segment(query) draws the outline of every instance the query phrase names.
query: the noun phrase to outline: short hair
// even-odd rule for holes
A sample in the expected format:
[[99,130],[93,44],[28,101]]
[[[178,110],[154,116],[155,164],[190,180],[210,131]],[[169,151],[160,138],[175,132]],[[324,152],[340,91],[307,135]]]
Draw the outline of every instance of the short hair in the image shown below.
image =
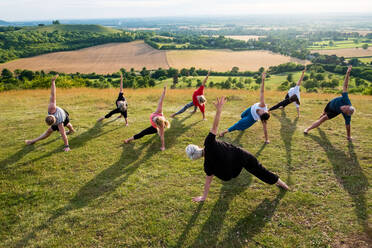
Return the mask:
[[196,145],[191,144],[186,147],[185,151],[187,155],[190,159],[195,160],[201,158],[203,155],[203,149],[202,149]]
[[263,113],[260,117],[261,121],[265,122],[270,118],[270,114],[267,112]]
[[354,107],[352,106],[350,106],[349,108],[350,114],[350,116],[356,111]]
[[205,97],[203,96],[205,95],[199,95],[198,97],[197,95],[197,99],[200,105],[201,104],[202,104],[206,102],[207,101]]
[[53,115],[49,115],[45,118],[45,122],[48,123],[46,124],[50,126],[54,124],[56,120],[54,116]]

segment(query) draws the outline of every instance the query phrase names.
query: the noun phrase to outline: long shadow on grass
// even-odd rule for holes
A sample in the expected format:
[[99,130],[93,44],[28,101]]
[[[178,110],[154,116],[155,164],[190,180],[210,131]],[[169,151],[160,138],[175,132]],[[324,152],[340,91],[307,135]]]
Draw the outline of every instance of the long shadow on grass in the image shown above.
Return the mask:
[[[256,208],[251,214],[246,217],[239,220],[237,224],[233,228],[229,230],[228,234],[226,235],[226,239],[221,242],[216,246],[221,247],[246,247],[248,242],[256,235],[261,232],[261,231],[268,222],[271,221],[273,215],[280,201],[286,193],[286,191],[281,189],[279,193],[274,200],[264,199]],[[253,241],[258,245],[264,247],[264,245],[256,241]]]
[[[121,127],[118,127],[105,131],[101,128],[116,120],[112,120],[103,124],[98,122],[92,127],[86,131],[76,136],[72,136],[75,135],[69,136],[69,144],[72,150],[71,152],[75,152],[73,150],[83,146],[89,141],[116,130],[120,128]],[[54,154],[58,153],[62,153],[64,152],[62,146],[61,146],[43,155],[20,164],[18,165],[20,166],[24,166],[46,158],[49,157]]]
[[[143,163],[149,160],[152,156],[160,151],[160,146],[159,142],[152,142],[159,137],[155,134],[152,138],[141,144],[138,149],[134,149],[135,144],[122,145],[123,148],[121,156],[119,160],[109,167],[101,172],[82,187],[80,189],[67,205],[56,210],[53,214],[46,222],[39,226],[34,228],[32,232],[28,233],[25,237],[16,244],[17,247],[22,247],[27,245],[30,240],[36,238],[36,234],[48,228],[53,225],[55,220],[62,216],[67,215],[70,211],[82,208],[94,202],[94,205],[100,205],[101,202],[105,200],[105,197],[126,181],[139,167]],[[149,147],[142,159],[138,160],[139,157],[147,146]]]
[[291,153],[292,149],[292,138],[297,128],[298,117],[295,118],[293,122],[288,118],[287,118],[286,114],[284,110],[282,110],[280,118],[277,115],[273,114],[279,120],[281,124],[280,133],[282,139],[285,146],[287,163],[287,175],[288,177],[287,181],[288,185],[292,184],[291,178],[292,162],[292,157]]
[[[228,182],[224,182],[220,192],[219,198],[213,208],[210,215],[204,224],[198,236],[194,241],[191,247],[216,247],[219,235],[225,218],[231,202],[235,197],[237,195],[246,190],[246,188],[250,185],[252,181],[252,177],[250,173],[246,173],[244,169],[239,177]],[[258,158],[261,153],[267,144],[263,144],[259,150],[255,155]],[[192,217],[191,220],[194,218],[196,217]],[[185,239],[185,237],[182,238]]]
[[165,141],[166,147],[170,148],[176,144],[177,138],[189,130],[194,126],[202,121],[202,120],[197,121],[188,125],[184,122],[192,116],[192,114],[189,114],[189,115],[181,119],[174,118],[171,123],[171,128],[165,132]]
[[349,154],[346,154],[344,151],[336,149],[329,140],[324,132],[318,128],[320,136],[308,135],[323,148],[327,156],[333,167],[333,170],[337,180],[348,193],[352,199],[355,205],[355,210],[358,221],[363,227],[365,232],[370,239],[372,236],[371,229],[368,225],[368,219],[366,197],[365,195],[369,186],[368,180],[364,174],[359,162],[352,143],[348,144]]
[[[28,146],[26,144],[23,148],[18,151],[4,160],[0,161],[0,169],[6,169],[7,167],[12,165],[16,163],[24,157],[29,153],[35,150],[35,146]],[[57,137],[59,138],[55,138],[48,141],[39,145],[39,147],[48,145],[49,144],[61,138]]]

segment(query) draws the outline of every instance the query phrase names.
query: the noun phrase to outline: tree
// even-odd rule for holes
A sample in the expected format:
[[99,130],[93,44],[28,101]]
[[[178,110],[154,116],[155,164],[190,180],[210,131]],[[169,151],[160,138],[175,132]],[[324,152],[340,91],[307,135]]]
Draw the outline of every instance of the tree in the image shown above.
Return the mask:
[[51,22],[53,23],[51,24],[55,25],[59,25],[60,24],[59,20],[55,20]]
[[150,72],[145,68],[147,67],[143,67],[141,72],[140,73],[142,77],[149,76]]
[[264,67],[260,67],[259,70],[258,70],[261,75],[264,71],[265,70]]
[[319,81],[324,80],[324,75],[320,73],[319,73],[315,75],[315,79]]
[[288,74],[287,79],[287,81],[292,82],[293,80],[293,74],[289,73],[291,74]]
[[9,70],[5,68],[2,70],[1,77],[5,80],[7,80],[12,78],[13,77],[13,73]]
[[236,74],[238,73],[239,69],[239,68],[235,66],[231,69],[231,73]]
[[365,44],[362,45],[362,48],[366,50],[368,49],[369,45],[365,43]]

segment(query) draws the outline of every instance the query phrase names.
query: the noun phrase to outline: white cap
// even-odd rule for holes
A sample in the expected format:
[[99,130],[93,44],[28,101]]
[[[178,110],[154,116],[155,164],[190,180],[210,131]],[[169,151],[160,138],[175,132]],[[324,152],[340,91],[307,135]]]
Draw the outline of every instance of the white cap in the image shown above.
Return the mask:
[[185,150],[187,155],[190,159],[195,160],[201,158],[203,154],[203,149],[202,149],[199,147],[195,145],[191,144],[187,146]]

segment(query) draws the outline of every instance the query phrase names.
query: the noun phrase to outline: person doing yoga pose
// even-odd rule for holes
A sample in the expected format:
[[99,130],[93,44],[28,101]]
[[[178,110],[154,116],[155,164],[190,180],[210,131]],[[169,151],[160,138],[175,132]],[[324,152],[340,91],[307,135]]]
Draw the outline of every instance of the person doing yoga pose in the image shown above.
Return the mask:
[[270,117],[270,115],[265,104],[264,97],[264,83],[266,75],[266,73],[262,73],[262,79],[260,93],[260,102],[254,104],[244,111],[241,115],[241,119],[232,126],[218,135],[222,138],[226,133],[231,132],[236,130],[240,130],[242,131],[247,129],[253,125],[257,120],[261,120],[263,127],[265,139],[265,143],[269,143],[270,142],[268,138],[267,129],[267,121]]
[[113,114],[120,113],[120,115],[116,118],[121,118],[121,116],[123,116],[125,120],[126,124],[126,126],[128,126],[127,115],[127,111],[128,105],[126,100],[123,94],[123,76],[121,72],[120,87],[120,91],[117,100],[115,101],[116,107],[117,108],[113,110],[103,117],[99,118],[98,121],[99,122],[106,118],[106,119],[111,117]]
[[166,86],[164,86],[163,92],[160,98],[156,111],[151,114],[150,116],[150,120],[151,126],[145,129],[139,133],[123,141],[127,144],[134,140],[142,138],[143,136],[158,133],[160,137],[161,143],[161,150],[164,151],[165,149],[164,133],[164,129],[170,127],[170,124],[168,120],[166,120],[164,116],[162,111],[162,107],[166,91]]
[[186,154],[190,159],[195,160],[204,157],[204,171],[206,174],[204,192],[202,196],[194,197],[193,201],[197,202],[204,201],[207,197],[213,177],[213,175],[224,181],[228,181],[238,176],[241,172],[243,168],[264,182],[270,184],[275,184],[279,187],[288,190],[289,188],[278,176],[269,171],[261,165],[257,158],[247,151],[229,143],[216,140],[216,136],[223,106],[226,98],[222,97],[215,102],[216,112],[212,128],[204,141],[204,149],[192,144],[186,147]]
[[40,140],[44,139],[50,136],[53,132],[58,130],[60,133],[64,142],[64,151],[70,151],[68,140],[64,126],[66,126],[69,130],[67,134],[72,134],[75,130],[74,130],[69,118],[69,113],[65,110],[61,108],[56,105],[56,87],[55,82],[58,77],[58,74],[52,78],[51,89],[50,101],[48,107],[48,114],[45,121],[49,127],[46,132],[37,138],[30,140],[25,140],[25,144],[29,145],[33,144]]
[[353,66],[349,66],[346,73],[343,87],[343,91],[342,96],[332,99],[326,106],[322,114],[317,121],[316,121],[309,127],[304,130],[304,134],[308,134],[309,131],[319,126],[324,122],[335,117],[340,114],[342,114],[344,118],[347,135],[347,140],[352,141],[350,124],[351,120],[351,115],[355,112],[355,108],[352,105],[348,96],[348,84],[352,67]]

